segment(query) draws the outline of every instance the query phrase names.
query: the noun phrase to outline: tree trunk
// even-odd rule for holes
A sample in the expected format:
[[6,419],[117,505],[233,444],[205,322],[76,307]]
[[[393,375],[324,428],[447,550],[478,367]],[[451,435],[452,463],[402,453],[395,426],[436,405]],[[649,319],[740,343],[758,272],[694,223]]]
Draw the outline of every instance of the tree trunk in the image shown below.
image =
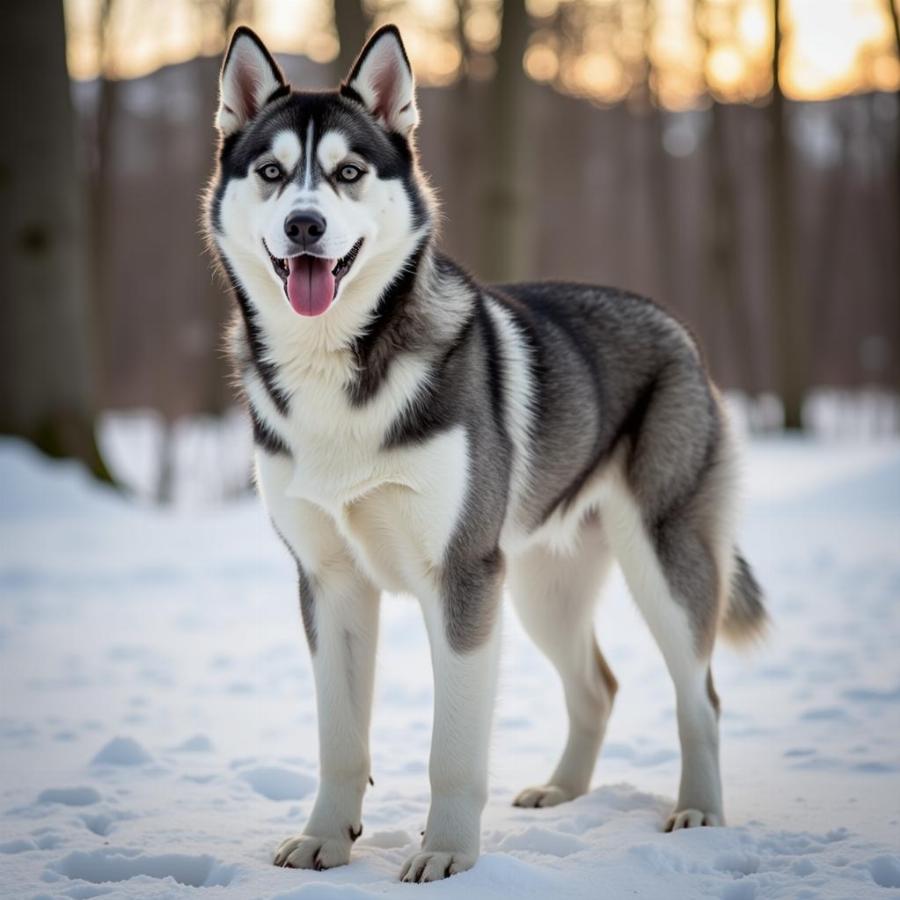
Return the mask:
[[[231,377],[231,363],[224,349],[226,328],[233,303],[228,291],[223,289],[222,280],[214,276],[211,264],[208,269],[201,272],[198,284],[192,277],[185,282],[184,293],[196,291],[201,298],[203,324],[208,341],[196,366],[204,383],[198,411],[220,417],[237,401]],[[194,88],[205,116],[204,120],[208,134],[212,136],[214,116],[218,101],[218,73],[221,62],[216,57],[198,61],[195,70],[196,81]],[[240,22],[254,20],[255,0],[218,0],[221,45],[227,47],[233,31]],[[209,161],[206,154],[195,154],[192,159],[197,167],[194,177],[199,186],[208,179]],[[166,135],[161,121],[158,125],[162,139],[159,152],[165,157],[173,155],[174,135]],[[178,160],[166,158],[166,166],[177,167]],[[169,411],[162,409],[163,416]]]
[[755,347],[752,323],[747,302],[743,295],[738,256],[739,248],[737,201],[735,194],[733,177],[729,168],[723,106],[713,99],[711,108],[710,169],[712,201],[706,236],[707,303],[715,303],[724,314],[724,321],[734,356],[734,375],[737,384],[751,396],[755,393],[756,381],[754,367]]
[[526,94],[529,84],[523,68],[523,58],[528,42],[529,22],[524,0],[503,0],[500,43],[496,53],[496,73],[489,89],[487,124],[490,134],[485,137],[487,182],[483,191],[482,214],[483,228],[478,267],[479,275],[490,282],[526,278],[531,270],[530,223],[530,174],[534,141],[528,139]]
[[155,493],[156,502],[161,505],[169,505],[174,502],[176,490],[177,458],[177,424],[168,418],[163,417],[160,423],[159,442],[157,455],[158,465]]
[[[736,383],[752,398],[757,388],[752,322],[748,304],[743,293],[740,266],[740,241],[738,233],[738,204],[735,180],[729,165],[725,108],[707,87],[711,107],[708,151],[711,200],[703,226],[704,278],[703,301],[708,309],[715,310],[717,321],[723,325],[722,333],[733,354],[734,366],[732,373]],[[708,19],[710,12],[710,0],[696,0],[694,14],[696,28],[703,43],[705,58],[709,59],[713,46]]]
[[[895,134],[894,160],[894,172],[895,186],[894,190],[897,236],[900,240],[900,134]],[[898,59],[900,61],[900,14],[898,10],[896,0],[887,0],[895,41],[895,46]],[[895,304],[895,338],[896,342],[895,346],[900,345],[900,304]],[[897,93],[897,102],[900,106],[900,89]],[[898,247],[896,259],[900,259],[900,247]]]
[[643,82],[640,91],[645,110],[650,117],[653,142],[653,156],[649,174],[654,208],[653,222],[654,240],[660,287],[659,300],[668,305],[675,306],[681,298],[676,281],[674,258],[675,217],[673,208],[670,159],[664,147],[665,111],[657,90],[657,77],[651,52],[651,47],[658,16],[658,0],[644,0],[644,61],[642,71]]
[[362,48],[371,25],[371,17],[365,6],[364,0],[337,0],[334,4],[334,15],[339,44],[339,52],[335,62],[337,69],[337,77],[340,81],[346,77]]
[[0,250],[4,263],[0,277],[3,301],[0,305],[0,370],[4,387],[0,399],[0,431],[24,436],[50,455],[78,457],[100,478],[110,479],[94,438],[95,379],[87,286],[84,200],[75,161],[75,126],[66,61],[65,26],[61,2],[12,3],[6,10],[0,45],[0,106],[7,124],[0,139]]
[[[480,160],[485,151],[482,130],[479,126],[485,98],[484,85],[479,86],[473,81],[472,72],[473,50],[465,33],[465,19],[471,8],[472,0],[456,0],[457,17],[455,35],[460,52],[460,63],[456,82],[444,92],[448,99],[438,120],[442,143],[448,150],[446,183],[454,185],[452,193],[441,198],[447,221],[454,224],[452,228],[456,242],[451,251],[466,263],[476,267],[480,264],[480,254],[476,253],[482,236],[472,224],[481,220],[479,181],[473,175],[473,160]],[[429,129],[434,129],[435,124],[429,124]]]
[[772,64],[772,92],[769,107],[770,139],[770,228],[773,280],[771,325],[773,332],[777,392],[783,404],[785,430],[803,430],[802,407],[808,385],[809,364],[807,322],[804,313],[805,299],[796,288],[795,279],[792,207],[789,152],[785,128],[785,107],[781,81],[781,58],[782,42],[781,19],[782,0],[773,0],[774,24],[774,42]]
[[97,81],[98,98],[96,106],[91,148],[93,156],[90,172],[88,204],[88,289],[93,299],[92,310],[97,341],[96,351],[97,391],[100,401],[108,405],[110,397],[111,348],[115,339],[112,332],[114,291],[110,261],[111,225],[114,182],[113,149],[113,125],[114,111],[117,104],[117,83],[100,72]]

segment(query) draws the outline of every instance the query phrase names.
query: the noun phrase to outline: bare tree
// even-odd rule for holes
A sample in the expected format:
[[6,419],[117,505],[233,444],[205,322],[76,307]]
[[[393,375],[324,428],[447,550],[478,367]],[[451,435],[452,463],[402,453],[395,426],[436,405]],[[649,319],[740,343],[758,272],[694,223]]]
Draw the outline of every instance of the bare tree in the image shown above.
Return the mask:
[[644,0],[643,47],[643,58],[638,88],[644,107],[651,118],[652,126],[654,159],[649,175],[651,180],[655,214],[653,219],[656,255],[661,287],[661,299],[669,304],[676,295],[675,272],[673,243],[675,231],[671,184],[670,162],[664,146],[664,109],[659,94],[659,83],[660,73],[656,70],[651,53],[651,45],[658,18],[658,0]]
[[87,169],[88,175],[88,226],[89,289],[92,295],[97,337],[97,390],[102,403],[108,402],[107,380],[111,369],[108,349],[112,346],[112,338],[109,332],[114,301],[108,251],[110,245],[115,163],[114,146],[114,124],[118,102],[119,83],[111,74],[112,42],[110,36],[117,0],[99,0],[95,29],[95,41],[97,49],[97,91]]
[[339,52],[335,62],[337,69],[337,78],[342,79],[347,75],[365,41],[372,22],[371,16],[363,0],[334,0],[334,16],[339,45]]
[[[203,383],[201,412],[221,416],[234,401],[228,376],[229,366],[222,346],[229,304],[215,278],[204,279],[202,291],[204,332],[208,337],[204,342],[201,375]],[[154,495],[159,504],[168,504],[174,501],[177,487],[178,465],[178,418],[183,412],[180,403],[170,407],[163,402],[160,406],[160,427],[157,445],[157,465]],[[197,11],[214,22],[216,43],[224,48],[233,29],[241,21],[253,20],[254,0],[195,0]],[[212,134],[212,112],[216,105],[217,83],[214,70],[219,61],[210,60],[211,66],[204,65],[198,90],[204,109],[208,111],[209,130]],[[160,124],[158,134],[160,141],[158,156],[163,161],[171,154],[173,136]],[[161,367],[158,373],[161,399],[168,395],[167,384],[169,374]],[[198,184],[204,179],[207,160],[201,159],[196,176]],[[173,337],[184,322],[166,323]],[[198,288],[187,279],[183,287],[185,295]]]
[[[898,237],[900,237],[900,135],[896,135],[895,140],[894,168],[896,211],[898,220],[896,224]],[[900,61],[900,14],[895,0],[886,0],[893,28],[897,56]],[[895,314],[896,326],[896,337],[900,341],[900,308]],[[900,90],[897,90],[897,102],[900,107]],[[900,248],[897,248],[898,252],[898,259],[900,259]],[[896,309],[900,305],[895,305]]]
[[528,139],[526,94],[530,85],[522,65],[529,35],[529,20],[524,0],[503,0],[500,42],[496,52],[496,74],[490,86],[490,95],[487,106],[487,120],[490,136],[486,142],[485,172],[486,176],[482,214],[483,227],[478,271],[487,280],[519,279],[528,275],[531,266],[528,230],[530,222],[528,189],[532,155],[532,141]]
[[[735,181],[729,162],[725,108],[708,87],[711,105],[708,150],[710,161],[709,174],[711,202],[707,212],[705,232],[702,236],[705,244],[704,279],[707,308],[719,312],[736,361],[736,380],[750,393],[755,384],[752,348],[752,325],[740,275],[737,196]],[[710,0],[695,0],[695,22],[707,60],[714,48],[708,20]]]
[[777,392],[783,404],[785,430],[799,430],[803,428],[802,407],[808,387],[809,370],[808,323],[805,314],[805,298],[795,285],[795,267],[794,226],[791,191],[790,164],[785,118],[785,101],[782,86],[782,0],[773,0],[774,34],[772,61],[772,86],[768,113],[770,132],[770,175],[769,180],[770,236],[772,252],[773,278],[771,325],[774,331],[773,340]]
[[[217,279],[210,277],[202,281],[204,313],[207,339],[204,362],[205,395],[202,412],[222,416],[234,402],[233,392],[229,377],[229,364],[223,347],[226,321],[231,307],[230,300]],[[252,21],[255,10],[255,0],[195,0],[201,12],[211,14],[216,24],[216,43],[224,50],[232,32],[239,23]],[[215,72],[220,62],[216,59],[198,69],[199,81],[197,88],[203,109],[208,114],[207,125],[211,145],[213,136],[212,119],[217,102],[218,80]],[[197,161],[196,181],[200,185],[208,176],[208,158],[200,157]],[[185,290],[197,290],[196,285],[188,284]],[[167,427],[170,434],[175,433],[171,421]],[[174,446],[167,451],[170,455],[174,454]],[[163,153],[172,152],[163,147]]]
[[899,57],[900,55],[900,14],[895,0],[886,0],[887,5],[893,29],[895,40],[895,44],[897,51]]
[[0,141],[0,252],[4,261],[0,276],[3,300],[0,306],[0,368],[4,387],[0,397],[0,430],[26,437],[50,455],[78,457],[98,477],[110,480],[94,436],[95,384],[88,296],[83,197],[76,164],[75,122],[66,63],[65,29],[62,2],[16,3],[5,10],[4,28],[0,37],[0,94],[6,122]]
[[254,0],[196,0],[201,11],[209,11],[217,21],[217,30],[225,40],[228,36],[232,29],[239,21],[252,19],[255,4]]

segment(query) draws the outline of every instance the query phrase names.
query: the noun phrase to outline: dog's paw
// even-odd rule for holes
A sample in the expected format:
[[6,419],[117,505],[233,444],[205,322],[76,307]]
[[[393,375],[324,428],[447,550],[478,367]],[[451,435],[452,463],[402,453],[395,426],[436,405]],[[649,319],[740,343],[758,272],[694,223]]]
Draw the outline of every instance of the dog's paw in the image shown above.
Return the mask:
[[322,870],[348,864],[350,860],[352,842],[350,838],[319,837],[313,835],[299,834],[284,840],[276,851],[273,862],[276,866],[288,868]]
[[724,824],[721,816],[715,813],[707,813],[697,809],[688,808],[683,810],[676,810],[667,820],[664,831],[669,832],[690,828],[720,826]]
[[423,883],[441,880],[455,874],[473,868],[477,857],[462,853],[421,851],[412,855],[404,864],[400,872],[400,881],[410,883]]
[[571,800],[575,797],[570,791],[555,785],[550,784],[546,785],[527,788],[520,792],[513,801],[513,806],[525,808],[538,808],[551,807]]

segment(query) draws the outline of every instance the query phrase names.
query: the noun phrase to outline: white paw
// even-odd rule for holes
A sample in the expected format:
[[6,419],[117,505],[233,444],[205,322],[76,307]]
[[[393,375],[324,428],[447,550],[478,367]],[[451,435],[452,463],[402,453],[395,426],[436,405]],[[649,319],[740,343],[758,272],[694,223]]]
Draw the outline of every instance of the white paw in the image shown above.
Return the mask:
[[707,813],[697,809],[688,808],[676,811],[668,818],[664,831],[671,832],[682,829],[702,827],[706,826],[711,827],[720,826],[724,824],[722,817],[715,813]]
[[414,854],[404,863],[399,876],[401,881],[411,883],[423,883],[441,880],[450,876],[469,869],[475,864],[477,857],[462,853],[421,851]]
[[513,805],[517,807],[530,808],[538,808],[551,807],[571,800],[575,797],[571,792],[561,787],[552,784],[527,788],[520,792],[514,800]]
[[324,870],[349,863],[352,843],[351,838],[325,838],[312,835],[300,834],[291,837],[282,842],[274,856],[274,865],[288,868]]

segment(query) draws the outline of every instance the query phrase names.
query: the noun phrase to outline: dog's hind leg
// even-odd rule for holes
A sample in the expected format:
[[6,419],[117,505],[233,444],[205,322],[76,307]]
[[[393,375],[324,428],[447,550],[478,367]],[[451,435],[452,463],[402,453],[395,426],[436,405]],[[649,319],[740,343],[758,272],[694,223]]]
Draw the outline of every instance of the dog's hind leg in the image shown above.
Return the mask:
[[546,807],[570,800],[588,790],[617,687],[616,681],[597,645],[593,627],[593,611],[611,560],[603,528],[597,516],[590,516],[580,528],[580,543],[574,555],[562,555],[540,546],[532,548],[511,562],[509,584],[514,604],[525,630],[556,668],[562,681],[569,720],[568,738],[560,761],[546,784],[525,789],[514,799],[514,805],[525,807]]
[[623,479],[616,479],[603,511],[613,552],[621,566],[630,591],[662,653],[675,687],[677,721],[682,754],[682,773],[677,804],[665,830],[724,823],[719,760],[718,719],[719,705],[710,670],[710,658],[733,567],[734,551],[730,531],[730,463],[726,436],[715,423],[707,434],[707,450],[686,461],[684,448],[690,445],[690,437],[649,446],[655,422],[651,421],[640,435]]

